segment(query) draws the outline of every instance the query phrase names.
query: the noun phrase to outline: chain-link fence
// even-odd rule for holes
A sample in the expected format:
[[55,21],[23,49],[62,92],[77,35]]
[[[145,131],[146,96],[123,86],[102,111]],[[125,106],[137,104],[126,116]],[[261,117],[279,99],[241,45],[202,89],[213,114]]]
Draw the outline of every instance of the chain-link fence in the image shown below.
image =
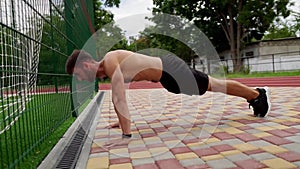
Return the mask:
[[[23,168],[19,164],[43,142],[64,122],[72,116],[77,116],[78,110],[82,104],[92,97],[95,88],[94,84],[90,84],[72,85],[72,78],[65,73],[65,62],[69,54],[76,48],[81,48],[91,35],[93,23],[93,0],[0,0],[0,7],[0,97],[0,168]],[[75,99],[79,91],[82,99]]]

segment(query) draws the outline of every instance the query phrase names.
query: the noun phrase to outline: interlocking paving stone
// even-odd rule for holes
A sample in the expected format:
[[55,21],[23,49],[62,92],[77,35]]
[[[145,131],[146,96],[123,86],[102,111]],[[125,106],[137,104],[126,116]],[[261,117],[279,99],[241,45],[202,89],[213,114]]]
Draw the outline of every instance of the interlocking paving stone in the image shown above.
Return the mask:
[[248,103],[241,98],[209,92],[202,96],[174,95],[163,89],[148,89],[128,90],[128,104],[132,119],[131,127],[134,138],[129,144],[114,146],[107,148],[104,143],[121,137],[121,130],[117,128],[109,129],[105,128],[109,123],[116,122],[117,118],[111,99],[111,91],[107,90],[99,113],[99,118],[95,119],[97,126],[94,136],[86,169],[103,168],[165,169],[172,168],[172,169],[215,168],[300,168],[300,88],[296,87],[292,89],[287,87],[271,87],[271,96],[272,108],[268,118],[257,118],[252,115],[252,110],[248,108]]
[[259,153],[250,155],[253,159],[255,159],[259,161],[264,160],[276,158],[276,156],[272,154],[264,152],[263,153]]
[[226,159],[218,159],[220,160],[216,160],[208,161],[207,164],[211,167],[217,169],[232,168],[237,166],[231,161]]

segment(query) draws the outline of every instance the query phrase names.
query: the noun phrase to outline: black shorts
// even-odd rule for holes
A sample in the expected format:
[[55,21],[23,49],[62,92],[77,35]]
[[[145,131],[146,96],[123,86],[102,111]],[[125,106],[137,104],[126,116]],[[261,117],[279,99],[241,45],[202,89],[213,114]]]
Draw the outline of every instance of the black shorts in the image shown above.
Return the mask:
[[209,78],[208,80],[208,75],[202,72],[193,69],[188,66],[183,60],[178,57],[170,55],[166,55],[168,56],[161,57],[163,68],[162,76],[160,80],[160,82],[164,88],[168,90],[170,92],[177,94],[181,93],[189,95],[202,95],[207,91]]

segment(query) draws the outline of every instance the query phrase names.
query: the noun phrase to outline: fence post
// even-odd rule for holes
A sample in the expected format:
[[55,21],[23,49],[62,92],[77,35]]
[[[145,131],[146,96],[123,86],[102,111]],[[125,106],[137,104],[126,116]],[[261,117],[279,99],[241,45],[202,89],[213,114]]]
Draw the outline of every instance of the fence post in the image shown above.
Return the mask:
[[274,54],[272,54],[272,62],[273,70],[273,74],[275,71],[275,67]]
[[211,71],[210,70],[210,60],[208,58],[207,63],[208,69],[207,67],[208,71],[208,73],[209,75]]

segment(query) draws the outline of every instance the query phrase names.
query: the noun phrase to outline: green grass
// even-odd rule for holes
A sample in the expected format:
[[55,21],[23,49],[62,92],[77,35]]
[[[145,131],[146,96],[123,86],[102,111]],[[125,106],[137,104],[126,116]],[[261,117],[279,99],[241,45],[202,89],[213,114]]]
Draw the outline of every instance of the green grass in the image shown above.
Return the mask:
[[56,144],[61,138],[68,129],[76,119],[77,118],[71,117],[70,117],[43,142],[40,146],[31,153],[30,153],[28,157],[24,159],[24,161],[20,163],[20,168],[24,168],[28,169],[33,168],[37,168],[38,166],[41,162],[48,154]]
[[[40,148],[38,147],[48,141],[49,135],[53,143],[59,137],[56,133],[53,137],[52,134],[56,132],[60,126],[70,119],[71,119],[71,115],[70,96],[68,93],[58,93],[56,94],[40,94],[32,96],[30,100],[26,102],[26,108],[22,113],[20,110],[16,109],[16,105],[8,107],[10,108],[4,111],[3,111],[0,118],[4,118],[2,120],[1,128],[8,125],[13,120],[18,117],[14,124],[4,133],[0,135],[0,156],[1,154],[0,163],[0,168],[16,168],[15,165],[21,168],[35,168],[38,163],[35,159],[39,159],[37,161],[41,161],[48,152],[46,148]],[[27,159],[35,161],[35,163],[31,165],[25,164],[27,165],[22,166],[24,162],[24,157],[27,157]],[[14,112],[15,116],[11,118],[4,120],[5,115],[10,114]],[[30,152],[37,152],[38,149],[42,150],[42,156],[40,156],[35,153]],[[6,102],[2,101],[2,105]],[[6,99],[12,99],[11,97]]]
[[279,72],[261,72],[263,73],[256,72],[249,74],[238,73],[234,73],[226,74],[226,78],[247,78],[256,77],[254,78],[263,77],[272,77],[289,76],[300,76],[300,70],[295,71]]
[[[15,113],[19,118],[11,127],[11,128],[4,133],[0,135],[0,168],[20,168],[29,169],[36,168],[47,155],[67,130],[76,119],[71,114],[71,108],[70,93],[53,93],[51,94],[40,94],[32,96],[30,100],[26,104],[26,108],[23,113],[19,114],[19,112]],[[10,123],[12,119],[8,120],[4,120],[4,117],[16,110],[16,106],[9,106],[10,109],[0,112],[0,122],[1,126],[0,129],[4,129],[4,127]],[[91,99],[89,97],[78,109],[79,113],[83,111],[85,107],[89,104]],[[10,97],[6,100],[16,101],[17,98]],[[2,99],[1,104],[5,104],[8,102]]]

